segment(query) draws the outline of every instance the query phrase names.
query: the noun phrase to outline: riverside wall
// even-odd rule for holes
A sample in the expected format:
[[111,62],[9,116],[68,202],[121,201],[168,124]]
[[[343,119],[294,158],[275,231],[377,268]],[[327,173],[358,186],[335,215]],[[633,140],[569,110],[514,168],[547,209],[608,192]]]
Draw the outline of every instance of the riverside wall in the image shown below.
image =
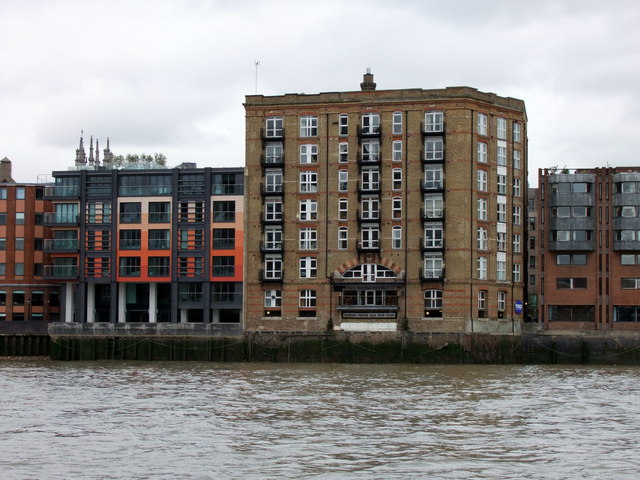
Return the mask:
[[40,331],[29,332],[25,327],[21,332],[8,333],[0,330],[0,356],[48,356],[53,360],[78,361],[110,360],[158,361],[249,362],[299,362],[457,364],[573,364],[640,365],[640,334],[632,332],[592,331],[543,331],[538,324],[525,324],[514,333],[481,333],[349,332],[304,333],[300,332],[242,332],[237,325],[169,324],[51,324],[47,333]]

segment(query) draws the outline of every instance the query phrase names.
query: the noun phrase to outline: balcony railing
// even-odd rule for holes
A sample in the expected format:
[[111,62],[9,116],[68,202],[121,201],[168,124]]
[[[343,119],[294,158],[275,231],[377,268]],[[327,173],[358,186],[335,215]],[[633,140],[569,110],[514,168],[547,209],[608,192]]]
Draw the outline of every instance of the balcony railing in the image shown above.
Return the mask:
[[283,215],[282,213],[278,214],[272,214],[267,218],[265,215],[265,211],[261,212],[261,223],[265,225],[275,225],[282,224],[284,220],[283,219]]
[[380,252],[380,240],[371,240],[367,241],[359,240],[357,242],[357,250],[359,253],[374,252]]
[[212,195],[242,195],[244,191],[244,184],[214,184],[212,187]]
[[49,212],[44,214],[44,221],[45,225],[79,225],[79,215],[76,213]]
[[285,131],[284,127],[282,128],[271,128],[267,129],[263,128],[261,130],[261,137],[263,141],[276,141],[283,140],[285,136]]
[[382,130],[381,126],[363,126],[359,125],[357,133],[359,137],[364,138],[379,138],[382,134]]
[[78,239],[44,239],[44,250],[54,252],[70,252],[78,250]]
[[444,249],[444,240],[434,240],[420,239],[420,247],[422,251],[438,251]]
[[141,267],[139,266],[125,266],[121,265],[119,268],[119,275],[122,277],[139,277],[141,273]]
[[381,190],[380,182],[369,182],[365,183],[361,182],[358,182],[358,193],[363,194],[380,194]]
[[152,186],[146,185],[137,185],[127,186],[121,185],[118,189],[118,194],[121,196],[170,196],[172,193],[172,185],[156,185]]
[[442,180],[436,180],[432,181],[423,181],[421,185],[422,192],[442,191],[444,187],[444,181]]
[[53,186],[45,187],[45,198],[79,198],[80,190],[79,186],[61,186]]
[[443,163],[445,159],[444,150],[430,151],[426,151],[422,150],[420,155],[423,163]]
[[261,252],[266,253],[281,253],[283,250],[283,242],[281,241],[275,241],[271,242],[261,242],[260,244],[260,248]]
[[363,210],[357,209],[357,217],[359,222],[380,222],[380,210]]
[[445,130],[445,122],[439,123],[429,123],[421,122],[421,130],[424,136],[433,135],[438,135],[440,136],[444,134]]
[[282,282],[284,278],[284,269],[279,270],[259,270],[259,280],[262,282]]
[[358,152],[358,163],[362,165],[375,165],[380,163],[381,159],[381,154],[378,152],[372,153]]
[[260,188],[262,196],[263,195],[282,195],[284,192],[284,184],[280,183],[281,184],[261,184],[261,188]]
[[421,267],[420,270],[420,280],[423,282],[441,282],[444,280],[445,272],[444,268],[440,269],[432,268],[425,269]]
[[436,220],[440,220],[444,218],[444,208],[434,208],[426,209],[422,208],[421,211],[421,216],[424,221]]
[[279,155],[261,155],[261,166],[267,168],[272,168],[283,167],[285,162],[285,154]]
[[76,279],[78,276],[78,269],[77,265],[44,265],[44,277],[54,279]]

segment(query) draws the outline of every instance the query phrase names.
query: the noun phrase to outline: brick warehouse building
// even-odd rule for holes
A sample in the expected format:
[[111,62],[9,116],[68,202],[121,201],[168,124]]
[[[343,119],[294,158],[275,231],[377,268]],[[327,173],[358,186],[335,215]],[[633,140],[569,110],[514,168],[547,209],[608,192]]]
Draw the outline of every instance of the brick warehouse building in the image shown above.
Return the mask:
[[614,330],[636,330],[640,328],[640,197],[640,167],[618,167],[571,170],[545,169],[539,171],[538,206],[537,247],[532,253],[537,263],[538,318],[547,329]]
[[15,183],[11,176],[11,162],[6,157],[0,161],[0,322],[58,321],[60,313],[60,286],[43,277],[44,265],[49,259],[44,247],[44,240],[49,234],[49,229],[44,226],[44,217],[51,206],[44,198],[45,185]]
[[108,163],[112,157],[107,147],[103,165],[91,154],[87,162],[82,143],[77,152],[76,170],[54,172],[55,184],[46,190],[45,195],[52,204],[52,212],[46,215],[45,223],[52,230],[47,245],[52,263],[45,267],[45,277],[62,283],[62,322],[107,322],[240,323],[242,315],[243,234],[243,170],[239,168],[197,168],[190,163],[177,168],[153,168],[149,165],[134,165],[117,170]]
[[245,330],[322,331],[329,329],[360,331],[389,331],[407,328],[413,331],[476,331],[483,324],[521,321],[524,292],[527,171],[526,114],[524,102],[461,86],[436,90],[410,89],[379,91],[370,73],[366,73],[360,91],[272,96],[252,95],[246,97],[246,181]]

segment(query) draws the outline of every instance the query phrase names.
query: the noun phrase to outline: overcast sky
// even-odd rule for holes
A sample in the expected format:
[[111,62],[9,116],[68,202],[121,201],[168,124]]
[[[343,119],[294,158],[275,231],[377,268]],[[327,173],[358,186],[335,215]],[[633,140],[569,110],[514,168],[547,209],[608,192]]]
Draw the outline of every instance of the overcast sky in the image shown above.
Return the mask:
[[259,60],[257,92],[263,94],[358,90],[365,68],[370,67],[379,89],[412,88],[439,88],[464,85],[525,100],[528,114],[530,183],[535,185],[539,166],[581,167],[639,165],[640,125],[640,4],[637,0],[493,1],[368,0],[320,1],[136,1],[20,1],[0,0],[0,156],[12,159],[15,181],[35,183],[53,170],[63,170],[73,165],[80,132],[99,139],[102,150],[109,136],[114,154],[163,152],[172,166],[188,160],[201,166],[242,166],[244,162],[244,95],[256,93],[254,61]]

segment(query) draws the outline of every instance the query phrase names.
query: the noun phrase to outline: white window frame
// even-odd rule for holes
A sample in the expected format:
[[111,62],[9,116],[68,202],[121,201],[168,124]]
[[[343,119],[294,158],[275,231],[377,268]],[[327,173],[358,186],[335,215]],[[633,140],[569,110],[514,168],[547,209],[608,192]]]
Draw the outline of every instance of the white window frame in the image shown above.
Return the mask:
[[486,199],[478,199],[477,206],[478,221],[479,220],[487,221],[488,217],[488,203]]
[[521,195],[521,182],[520,178],[513,178],[513,196],[518,197],[522,196]]
[[278,289],[268,289],[264,290],[263,299],[263,304],[265,308],[281,308],[282,291]]
[[442,137],[426,137],[424,141],[424,153],[426,161],[442,161],[444,158],[444,143]]
[[264,237],[265,247],[268,249],[273,249],[282,248],[283,242],[283,231],[281,226],[265,225]]
[[402,227],[400,226],[393,226],[392,229],[392,249],[401,249],[402,247]]
[[340,192],[344,192],[348,191],[348,170],[344,169],[342,169],[338,171],[338,191]]
[[375,113],[370,112],[368,113],[364,113],[361,118],[361,123],[362,133],[366,135],[370,135],[380,133],[380,113]]
[[477,116],[477,126],[478,134],[486,136],[488,133],[488,119],[487,115],[482,113],[478,113]]
[[283,171],[280,169],[267,169],[265,172],[265,189],[267,192],[274,193],[282,192],[283,186]]
[[506,223],[506,203],[498,203],[497,206],[497,221],[500,222]]
[[397,162],[403,161],[402,160],[402,154],[403,148],[402,141],[400,140],[394,140],[392,143],[392,161]]
[[307,256],[305,257],[299,257],[299,278],[317,278],[317,257]]
[[519,206],[513,206],[512,210],[513,212],[513,224],[516,225],[520,225],[521,223],[521,207]]
[[443,303],[443,290],[438,290],[433,289],[431,290],[424,290],[424,308],[427,310],[441,310]]
[[348,163],[348,142],[339,142],[338,147],[339,163]]
[[376,167],[363,167],[361,174],[361,190],[365,192],[368,191],[378,191],[380,188],[380,170]]
[[362,162],[380,162],[380,142],[376,138],[371,140],[363,140],[361,144],[362,150]]
[[397,135],[402,133],[402,112],[393,112],[392,117],[392,134]]
[[299,230],[299,250],[317,250],[318,246],[317,241],[318,241],[317,232],[317,228],[306,227]]
[[283,133],[283,117],[274,116],[272,117],[267,117],[265,120],[265,138],[273,138],[282,137]]
[[316,307],[317,302],[316,291],[311,289],[304,289],[299,291],[299,308],[311,308]]
[[438,194],[425,194],[423,199],[423,203],[424,215],[428,218],[442,218],[444,209],[444,200],[442,195]]
[[392,219],[401,219],[402,217],[402,198],[400,197],[393,197],[392,200]]
[[343,113],[339,115],[339,136],[347,136],[348,134],[348,114]]
[[380,230],[378,226],[369,225],[365,225],[361,227],[360,236],[361,234],[361,246],[365,248],[378,248],[380,245]]
[[424,188],[428,190],[438,189],[442,189],[444,184],[444,170],[442,165],[425,165],[423,170],[424,178]]
[[507,248],[507,236],[506,232],[497,232],[497,250],[506,252]]
[[348,248],[348,227],[338,227],[338,249],[343,250],[349,249]]
[[443,247],[444,241],[444,227],[442,223],[425,223],[423,234],[423,244],[424,248],[439,248]]
[[477,246],[478,250],[488,250],[488,230],[484,227],[479,227],[477,230]]
[[512,236],[513,252],[516,253],[521,253],[521,235],[519,234],[513,234]]
[[501,117],[497,117],[496,122],[497,126],[496,128],[497,134],[497,138],[501,140],[506,140],[507,138],[507,122],[506,118]]
[[487,257],[483,256],[479,256],[477,259],[477,271],[478,279],[482,280],[486,280],[487,278],[487,269],[488,261]]
[[444,130],[444,111],[426,111],[424,119],[424,130],[426,133],[443,132]]
[[314,137],[318,135],[318,117],[313,115],[300,116],[300,137]]
[[497,310],[500,312],[505,312],[506,308],[506,292],[502,291],[498,291],[497,300]]
[[265,200],[265,221],[281,221],[283,218],[283,203],[281,198],[274,198]]
[[506,195],[507,193],[507,176],[498,174],[497,177],[497,192],[500,194]]
[[424,278],[438,278],[442,276],[443,272],[443,257],[442,253],[425,253],[423,257],[423,272]]
[[518,150],[513,149],[512,154],[512,158],[513,168],[516,169],[520,169],[521,167],[521,152]]
[[301,164],[318,164],[318,144],[301,144],[299,149],[300,153],[299,160]]
[[339,220],[347,220],[348,218],[348,199],[346,198],[339,198],[338,201],[338,216]]
[[318,190],[318,173],[315,171],[301,171],[300,174],[300,180],[299,191],[302,193],[316,193]]
[[397,190],[402,190],[402,168],[393,168],[392,173],[392,190],[399,191]]
[[478,191],[481,191],[486,192],[488,189],[488,173],[487,171],[483,169],[479,169],[477,172],[477,187]]
[[505,281],[507,280],[506,275],[506,263],[508,262],[501,260],[497,260],[496,263],[496,280],[499,281]]
[[521,124],[517,122],[513,122],[512,126],[513,142],[521,142]]
[[485,290],[479,290],[478,293],[478,310],[481,311],[486,311],[486,303],[487,291]]
[[488,147],[487,143],[483,142],[477,142],[477,158],[478,162],[483,163],[487,163],[488,161]]
[[318,217],[318,201],[313,199],[305,199],[299,201],[299,221],[317,221]]
[[380,220],[380,199],[376,196],[366,196],[361,199],[361,218],[364,220]]
[[278,254],[266,254],[264,262],[264,274],[266,279],[278,279],[281,277],[283,264],[282,255]]
[[507,149],[506,145],[497,145],[497,165],[502,166],[506,166],[507,164]]
[[521,282],[521,264],[519,263],[514,263],[513,266],[513,281],[516,282]]

